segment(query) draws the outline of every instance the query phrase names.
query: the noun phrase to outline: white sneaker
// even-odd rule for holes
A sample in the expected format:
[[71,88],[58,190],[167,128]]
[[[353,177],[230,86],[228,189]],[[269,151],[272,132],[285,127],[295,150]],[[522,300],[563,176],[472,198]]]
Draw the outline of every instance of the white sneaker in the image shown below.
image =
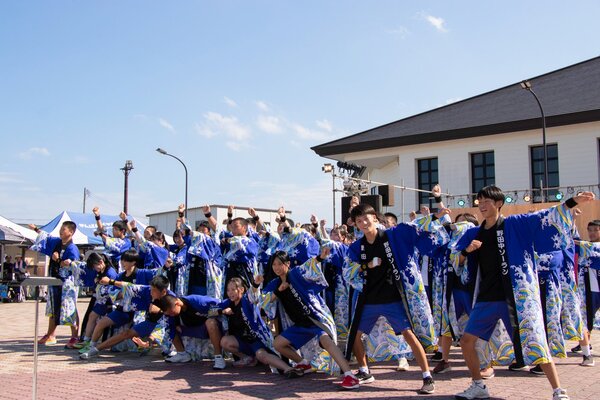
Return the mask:
[[409,364],[406,358],[405,357],[401,357],[398,361],[397,371],[408,371],[410,368]]
[[84,360],[88,360],[99,355],[99,350],[95,347],[91,346],[88,351],[81,354],[80,354],[79,358]]
[[490,398],[488,390],[486,385],[480,386],[474,382],[472,382],[470,387],[462,393],[455,395],[455,399],[465,400],[478,399],[488,399]]
[[173,363],[185,363],[191,361],[191,357],[189,353],[188,353],[184,351],[183,352],[179,352],[177,353],[173,356],[166,359],[165,360],[166,362]]
[[567,392],[565,389],[561,389],[557,392],[555,392],[554,391],[552,400],[569,400],[569,395],[568,397]]
[[226,368],[226,364],[224,358],[221,356],[215,356],[214,361],[213,369],[218,370],[222,370]]
[[592,367],[596,364],[592,355],[588,356],[585,356],[584,354],[582,362],[578,365],[583,366],[587,366]]

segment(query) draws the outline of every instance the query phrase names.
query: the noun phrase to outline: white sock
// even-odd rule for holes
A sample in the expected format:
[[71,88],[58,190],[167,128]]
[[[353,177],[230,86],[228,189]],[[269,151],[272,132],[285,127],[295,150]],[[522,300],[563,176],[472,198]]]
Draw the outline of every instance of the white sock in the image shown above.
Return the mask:
[[90,341],[90,347],[96,347],[97,341]]
[[427,378],[432,376],[430,371],[424,371],[426,372],[422,372],[422,375],[423,379]]
[[560,393],[563,389],[559,387],[555,389],[553,389],[553,393]]
[[91,341],[91,337],[87,336],[84,336],[84,341],[87,342]]
[[308,365],[310,364],[309,361],[303,358],[299,363],[299,364]]
[[345,376],[354,376],[354,373],[353,375],[352,370],[349,370],[345,372],[344,375]]
[[368,366],[364,366],[366,367],[359,367],[359,372],[362,372],[367,374],[369,373],[369,369]]
[[473,380],[473,381],[476,385],[480,387],[484,387],[485,386],[482,379],[478,379],[480,380]]
[[589,344],[587,345],[583,345],[581,346],[582,352],[584,356],[590,356],[591,354],[590,346]]

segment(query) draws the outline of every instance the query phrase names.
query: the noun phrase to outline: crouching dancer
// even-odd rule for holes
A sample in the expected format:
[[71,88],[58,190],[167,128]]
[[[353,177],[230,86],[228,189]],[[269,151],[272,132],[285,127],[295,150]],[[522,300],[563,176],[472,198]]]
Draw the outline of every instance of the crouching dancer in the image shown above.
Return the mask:
[[224,350],[232,353],[239,357],[239,361],[234,361],[234,366],[254,366],[257,361],[282,371],[287,378],[296,378],[303,375],[304,370],[292,367],[274,353],[272,332],[260,316],[260,309],[254,303],[255,299],[250,298],[251,292],[246,293],[243,281],[237,277],[231,279],[227,285],[227,293],[228,299],[222,302],[220,306],[220,313],[228,317],[228,334],[221,339],[221,344]]
[[208,296],[196,295],[192,295],[177,297],[171,295],[167,295],[160,299],[159,307],[166,315],[173,318],[171,322],[170,330],[172,337],[172,343],[178,353],[164,360],[167,362],[178,363],[189,362],[192,358],[190,354],[186,351],[181,337],[190,337],[204,339],[209,339],[214,349],[214,364],[213,369],[218,370],[225,369],[226,365],[221,350],[222,327],[220,320],[215,317],[220,300]]
[[113,325],[120,326],[124,325],[134,318],[128,314],[133,313],[127,309],[148,310],[145,320],[111,337],[99,344],[96,343],[100,338],[105,327],[110,325],[102,325],[98,324],[94,330],[92,339],[87,349],[81,349],[84,351],[79,357],[84,360],[88,360],[99,355],[100,351],[110,348],[128,339],[132,339],[136,337],[149,337],[157,326],[159,320],[162,316],[162,313],[155,303],[159,299],[168,293],[169,282],[168,279],[162,276],[155,276],[150,282],[150,286],[138,285],[123,281],[115,281],[107,277],[103,277],[100,281],[100,284],[109,284],[122,289],[129,285],[137,287],[135,298],[130,301],[134,304],[123,306],[123,310],[118,314],[114,311],[103,318],[109,320]]
[[336,327],[331,313],[320,294],[327,286],[325,278],[318,263],[322,262],[329,254],[330,248],[323,248],[320,255],[310,259],[302,265],[290,269],[290,259],[287,253],[280,251],[276,251],[273,256],[273,271],[276,276],[265,288],[261,296],[261,304],[271,320],[278,315],[282,320],[284,331],[274,339],[274,347],[280,354],[296,363],[296,368],[308,372],[312,370],[309,362],[298,354],[297,350],[314,338],[318,337],[320,345],[328,352],[341,369],[344,375],[340,387],[344,389],[353,389],[359,387],[359,381],[352,373],[350,367],[343,354],[336,344]]

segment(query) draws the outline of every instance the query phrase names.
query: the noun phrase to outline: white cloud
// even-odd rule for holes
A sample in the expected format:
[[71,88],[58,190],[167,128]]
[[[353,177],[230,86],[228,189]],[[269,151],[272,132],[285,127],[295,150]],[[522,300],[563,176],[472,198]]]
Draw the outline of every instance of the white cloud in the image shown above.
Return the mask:
[[256,123],[259,129],[267,133],[274,134],[278,134],[283,131],[282,120],[275,116],[271,116],[259,115]]
[[19,155],[17,156],[23,160],[30,160],[36,157],[37,156],[46,156],[44,157],[50,156],[50,152],[47,148],[39,147],[32,147],[25,151],[18,154]]
[[206,124],[202,124],[196,123],[195,125],[195,129],[196,131],[199,135],[209,139],[217,135],[217,133],[212,130],[211,127]]
[[224,101],[229,107],[236,108],[238,107],[238,104],[233,100],[226,96],[224,97]]
[[317,120],[316,123],[319,128],[328,132],[331,133],[333,129],[331,122],[325,119],[323,120]]
[[258,108],[262,111],[264,112],[268,112],[270,111],[270,107],[263,101],[256,101],[255,103]]
[[224,136],[227,140],[225,145],[232,150],[237,152],[249,146],[248,142],[251,137],[251,130],[243,124],[234,116],[225,116],[216,112],[208,112],[203,115],[205,121],[196,124],[195,129],[198,134],[206,138],[211,138],[217,136]]
[[158,118],[158,121],[161,126],[167,130],[174,134],[176,134],[176,131],[172,124],[168,121],[163,118]]
[[296,123],[292,124],[292,128],[295,133],[300,139],[307,140],[313,140],[317,141],[326,140],[331,136],[327,133],[322,131],[310,129]]
[[410,33],[410,32],[407,28],[403,26],[399,26],[399,27],[392,29],[390,29],[387,31],[389,34],[398,36],[402,39],[405,39]]
[[423,18],[440,32],[447,32],[447,28],[445,26],[445,20],[441,17],[437,17],[423,13],[422,14]]

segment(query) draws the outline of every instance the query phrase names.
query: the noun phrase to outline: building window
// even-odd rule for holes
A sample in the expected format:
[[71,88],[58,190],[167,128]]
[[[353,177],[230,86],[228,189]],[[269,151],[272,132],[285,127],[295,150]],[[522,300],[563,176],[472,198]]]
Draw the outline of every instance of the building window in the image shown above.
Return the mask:
[[[437,156],[433,158],[423,159],[417,160],[418,180],[418,189],[430,191],[438,182],[438,161]],[[433,211],[435,203],[430,193],[418,192],[419,207],[422,205],[426,205]]]
[[483,187],[495,184],[495,170],[494,151],[487,151],[489,152],[471,153],[471,176],[472,180],[471,185],[471,192],[477,194]]
[[559,192],[559,172],[558,151],[557,144],[547,145],[548,182],[548,183],[545,182],[544,159],[544,155],[543,146],[532,146],[530,150],[531,152],[531,172],[533,199],[534,202],[543,202],[544,200],[542,191],[540,190],[540,184],[542,184],[544,188],[550,188],[547,192],[548,199],[546,200],[551,202],[560,201],[556,196]]

